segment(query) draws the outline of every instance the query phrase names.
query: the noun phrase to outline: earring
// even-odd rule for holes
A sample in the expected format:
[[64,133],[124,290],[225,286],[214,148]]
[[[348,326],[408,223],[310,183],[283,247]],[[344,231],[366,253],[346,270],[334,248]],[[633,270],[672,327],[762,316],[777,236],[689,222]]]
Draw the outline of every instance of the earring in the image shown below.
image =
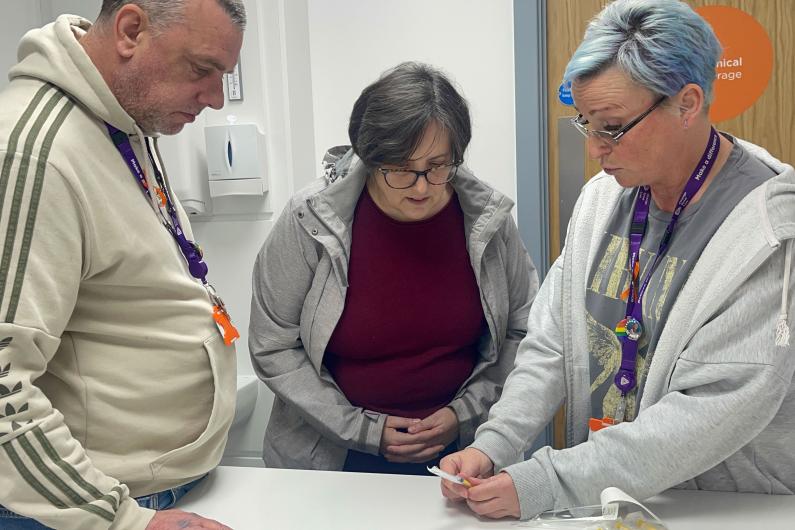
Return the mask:
[[686,118],[683,123],[683,125],[684,129],[688,129],[689,124],[689,120]]

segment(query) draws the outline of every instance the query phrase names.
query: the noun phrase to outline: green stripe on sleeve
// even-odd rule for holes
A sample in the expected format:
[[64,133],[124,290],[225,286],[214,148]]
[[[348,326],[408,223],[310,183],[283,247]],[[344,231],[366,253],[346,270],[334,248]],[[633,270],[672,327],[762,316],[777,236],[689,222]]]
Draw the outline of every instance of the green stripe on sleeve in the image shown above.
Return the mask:
[[[15,241],[17,228],[25,186],[26,178],[35,141],[44,124],[59,101],[65,96],[61,92],[55,92],[49,99],[35,121],[26,139],[18,170],[18,174],[11,207],[9,214],[8,224],[2,258],[0,262],[0,303],[5,295],[5,288]],[[2,196],[0,201],[4,202],[6,197]]]
[[[66,494],[74,504],[74,506],[68,506],[59,499],[36,478],[25,465],[12,446],[12,442],[4,444],[4,448],[18,471],[32,488],[58,508],[62,509],[75,508],[91,513],[111,522],[115,519],[115,514],[103,508],[88,503],[72,490],[46,466],[26,437],[28,433],[24,433],[16,439],[20,444],[42,474]],[[33,429],[41,430],[37,427]]]
[[116,515],[100,507],[96,506],[92,504],[86,504],[75,507],[91,513],[100,517],[110,522],[114,521]]
[[0,216],[2,215],[3,201],[7,187],[12,165],[17,154],[16,151],[18,145],[19,137],[30,119],[35,109],[39,104],[47,91],[51,88],[51,85],[44,85],[36,93],[26,109],[23,113],[12,131],[8,142],[7,149],[0,176]]
[[36,426],[31,431],[39,442],[44,450],[45,454],[75,482],[79,486],[95,499],[100,499],[104,496],[96,487],[89,483],[69,464],[62,459],[45,435],[40,427]]
[[39,471],[43,475],[59,490],[66,495],[70,502],[75,505],[81,505],[86,503],[86,500],[81,497],[75,490],[70,487],[56,474],[46,465],[27,438],[27,432],[17,438],[22,448]]
[[74,107],[73,101],[68,100],[54,120],[44,138],[37,161],[36,172],[28,214],[23,234],[23,238],[12,291],[6,318],[7,323],[13,322],[19,302],[32,241],[37,212],[44,183],[44,177],[47,161],[55,136],[69,113]]
[[13,447],[10,441],[2,446],[17,470],[26,482],[38,493],[56,507],[63,509],[67,508],[66,504],[56,497],[48,490],[36,478],[26,467]]
[[110,494],[104,495],[102,499],[110,504],[115,513],[118,509],[118,504],[119,500],[124,496],[123,489],[120,485],[118,485],[111,489],[111,493],[116,493],[117,497]]

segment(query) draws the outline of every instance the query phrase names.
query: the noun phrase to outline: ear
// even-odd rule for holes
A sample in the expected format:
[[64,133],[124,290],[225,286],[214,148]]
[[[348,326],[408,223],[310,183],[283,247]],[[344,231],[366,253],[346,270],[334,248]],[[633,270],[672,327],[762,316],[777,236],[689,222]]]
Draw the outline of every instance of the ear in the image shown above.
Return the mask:
[[693,83],[689,83],[682,88],[677,96],[678,100],[678,106],[681,120],[686,129],[689,123],[693,123],[696,119],[704,110],[705,100],[705,96],[701,87]]
[[116,50],[121,57],[128,59],[133,56],[137,48],[145,38],[150,28],[150,23],[146,14],[137,4],[126,4],[118,10],[113,28],[114,30],[114,37]]

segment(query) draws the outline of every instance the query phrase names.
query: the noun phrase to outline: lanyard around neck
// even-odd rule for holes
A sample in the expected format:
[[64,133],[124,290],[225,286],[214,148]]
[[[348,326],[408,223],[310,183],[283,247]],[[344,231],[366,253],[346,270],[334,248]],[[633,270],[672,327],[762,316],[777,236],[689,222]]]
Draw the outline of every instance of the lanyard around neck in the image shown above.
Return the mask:
[[[180,249],[187,263],[190,274],[195,278],[199,279],[203,284],[208,284],[206,279],[208,268],[202,259],[201,251],[196,244],[188,239],[181,226],[176,209],[170,198],[168,189],[153,157],[147,141],[146,146],[158,186],[157,193],[157,202],[166,208],[171,221],[163,223],[166,228],[172,236]],[[153,201],[152,191],[135,154],[127,134],[106,123],[111,139],[140,185],[146,197]]]
[[[146,142],[146,147],[158,186],[156,190],[159,205],[166,208],[172,223],[163,222],[165,227],[175,240],[187,263],[190,274],[195,278],[200,280],[204,286],[213,305],[212,316],[226,345],[232,345],[240,335],[234,326],[223,302],[213,287],[206,279],[208,268],[202,258],[202,253],[199,247],[192,241],[187,238],[181,226],[176,208],[170,196],[164,179],[158,168],[148,142]],[[150,202],[153,200],[152,191],[135,154],[127,134],[106,123],[111,139]],[[158,213],[162,219],[162,211],[157,206]]]
[[620,391],[622,397],[626,396],[637,384],[635,370],[638,342],[643,332],[642,299],[649,284],[654,271],[668,248],[679,218],[686,207],[701,188],[720,151],[720,137],[715,129],[711,128],[708,144],[696,168],[690,176],[679,199],[661,240],[658,251],[643,280],[642,285],[638,286],[639,274],[639,257],[642,241],[647,227],[651,198],[651,192],[649,186],[644,186],[639,189],[635,202],[632,222],[630,227],[629,242],[628,270],[631,276],[627,299],[627,305],[624,319],[620,321],[616,327],[616,332],[621,342],[622,354],[620,367],[614,379],[614,383]]

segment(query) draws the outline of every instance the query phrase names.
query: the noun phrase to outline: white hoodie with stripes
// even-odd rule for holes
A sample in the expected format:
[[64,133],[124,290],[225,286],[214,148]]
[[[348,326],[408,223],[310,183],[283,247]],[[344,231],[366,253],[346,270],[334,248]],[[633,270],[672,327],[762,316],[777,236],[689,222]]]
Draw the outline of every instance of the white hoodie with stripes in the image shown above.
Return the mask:
[[[74,36],[89,25],[76,17],[62,16],[55,23],[28,33],[19,46],[20,63],[11,70],[9,86],[0,93],[0,229],[4,243],[0,251],[0,506],[58,529],[144,529],[154,513],[139,507],[133,498],[185,483],[211,470],[220,460],[235,403],[235,350],[225,346],[214,324],[207,292],[188,272],[184,259],[109,138],[104,121],[129,134],[139,161],[148,168],[140,130],[122,109]],[[178,206],[185,230],[190,234],[186,217]]]

